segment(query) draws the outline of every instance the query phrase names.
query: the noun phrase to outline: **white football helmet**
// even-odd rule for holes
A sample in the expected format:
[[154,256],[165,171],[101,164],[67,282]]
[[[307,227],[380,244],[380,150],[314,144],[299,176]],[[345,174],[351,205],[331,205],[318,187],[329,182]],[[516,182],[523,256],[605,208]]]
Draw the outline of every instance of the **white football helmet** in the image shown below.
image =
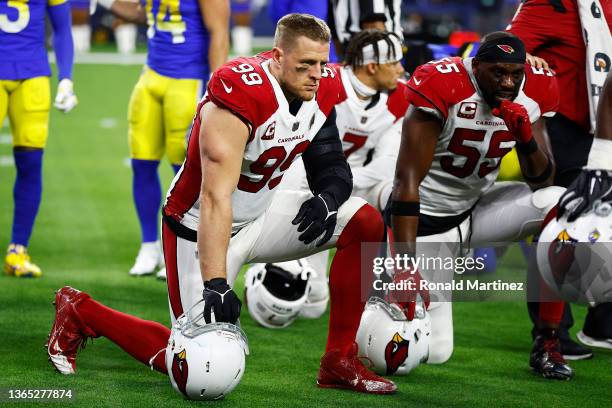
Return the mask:
[[561,220],[553,219],[546,225],[540,236],[537,248],[537,260],[540,274],[549,287],[555,291],[565,300],[593,303],[612,302],[612,230],[612,204],[605,202],[599,202],[594,205],[593,209],[583,214],[571,224],[563,218]]
[[415,317],[412,321],[408,321],[405,315],[397,305],[388,303],[378,297],[372,297],[367,303],[361,319],[356,338],[359,348],[359,355],[371,360],[375,372],[383,375],[400,374],[405,375],[428,359],[431,330],[431,323],[429,315],[419,303],[416,307]]
[[223,398],[227,395],[238,385],[245,371],[245,359],[249,352],[246,336],[238,326],[227,323],[214,323],[206,324],[200,307],[196,304],[191,310],[178,318],[176,323],[172,329],[166,350],[166,365],[172,386],[175,390],[191,400],[214,400]]
[[309,277],[315,272],[302,260],[293,260],[295,261],[282,262],[271,264],[257,264],[250,267],[247,271],[245,281],[245,298],[250,316],[261,325],[268,328],[284,328],[290,325],[298,316],[306,301],[309,290]]

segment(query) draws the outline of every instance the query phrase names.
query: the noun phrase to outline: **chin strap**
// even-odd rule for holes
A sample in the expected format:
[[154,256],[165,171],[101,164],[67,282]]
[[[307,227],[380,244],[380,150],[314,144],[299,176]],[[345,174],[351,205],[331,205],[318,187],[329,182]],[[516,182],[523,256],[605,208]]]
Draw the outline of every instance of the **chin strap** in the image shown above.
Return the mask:
[[346,71],[350,82],[356,93],[360,95],[365,97],[370,98],[377,94],[379,92],[374,89],[366,85],[361,81],[357,78],[353,71],[350,67],[347,67]]
[[166,349],[165,347],[161,349],[149,360],[149,366],[152,372],[154,369],[154,361],[160,353],[164,352]]

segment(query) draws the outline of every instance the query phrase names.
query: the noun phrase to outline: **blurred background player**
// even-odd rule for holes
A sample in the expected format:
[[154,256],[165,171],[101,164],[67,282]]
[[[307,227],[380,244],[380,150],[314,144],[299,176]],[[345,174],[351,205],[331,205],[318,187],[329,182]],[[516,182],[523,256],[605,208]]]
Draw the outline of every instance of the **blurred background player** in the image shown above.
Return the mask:
[[[328,0],[270,0],[268,6],[268,14],[272,22],[275,24],[285,15],[293,13],[303,13],[310,14],[323,20],[328,20]],[[330,45],[330,62],[336,62],[337,60],[335,48],[333,42]]]
[[372,28],[389,31],[394,33],[403,41],[403,30],[401,24],[401,0],[328,0],[329,4],[328,22],[331,28],[337,55],[342,60],[346,46],[353,35],[364,29]]
[[13,153],[17,174],[13,192],[14,208],[12,234],[5,261],[5,273],[19,277],[38,277],[42,275],[41,269],[30,261],[27,248],[41,200],[42,190],[42,159],[48,133],[48,125],[51,95],[49,78],[51,74],[45,42],[45,15],[48,14],[53,31],[53,47],[56,55],[59,81],[54,106],[65,113],[76,107],[77,99],[73,91],[72,74],[74,50],[71,29],[70,7],[66,0],[34,0],[27,2],[3,2],[0,7],[0,127],[8,113],[13,141]]
[[[96,2],[91,3],[90,0],[70,0],[72,11],[72,30],[75,48],[75,52],[80,53],[90,52],[92,39],[92,31],[90,13],[94,14]],[[118,52],[124,55],[133,54],[136,49],[136,41],[138,33],[137,25],[118,18],[115,18],[112,22],[112,27]],[[137,4],[139,0],[126,0]]]
[[[581,172],[587,161],[592,142],[597,98],[611,65],[612,41],[609,28],[612,21],[612,0],[585,1],[581,0],[528,0],[521,4],[508,29],[525,43],[527,52],[544,59],[555,72],[559,82],[560,103],[557,115],[547,120],[547,128],[557,169],[554,181],[556,185],[568,187]],[[612,340],[612,304],[601,304],[588,310],[584,328],[595,336]],[[574,324],[570,308],[566,305],[560,330],[563,354],[569,359],[591,358],[592,351],[571,340],[568,329]],[[528,307],[530,316],[535,326],[538,316],[539,303],[529,302]],[[586,46],[583,30],[590,39]]]
[[89,18],[90,0],[69,0],[71,8],[72,22],[72,33],[74,44],[74,49],[76,53],[82,53],[89,52],[91,47],[91,28]]
[[239,56],[250,56],[252,53],[252,46],[253,30],[251,27],[251,0],[231,0],[231,18],[233,25],[231,32],[231,37],[233,53]]
[[268,4],[268,13],[271,20],[276,23],[279,20],[285,15],[292,13],[305,13],[313,15],[324,20],[327,19],[328,7],[327,1],[323,0],[270,0]]
[[147,0],[146,5],[123,1],[103,0],[98,3],[127,21],[147,23],[148,49],[147,62],[131,96],[128,111],[128,133],[133,174],[133,196],[141,228],[142,243],[134,264],[129,272],[133,277],[151,274],[164,263],[158,238],[160,212],[162,196],[158,167],[161,159],[166,154],[175,172],[179,169],[185,157],[185,136],[194,115],[196,106],[211,72],[224,63],[227,58],[229,46],[229,0],[184,0],[166,4],[159,0]]

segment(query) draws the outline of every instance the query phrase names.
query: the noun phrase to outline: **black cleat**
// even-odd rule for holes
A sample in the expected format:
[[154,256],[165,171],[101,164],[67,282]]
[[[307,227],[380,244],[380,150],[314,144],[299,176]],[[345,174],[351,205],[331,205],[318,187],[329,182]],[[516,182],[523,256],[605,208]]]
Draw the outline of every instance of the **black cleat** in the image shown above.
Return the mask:
[[560,338],[561,349],[562,353],[565,360],[580,360],[589,359],[593,357],[593,350],[578,343],[570,339],[566,339]]
[[573,376],[573,371],[564,358],[561,352],[561,347],[558,335],[558,331],[553,329],[544,329],[539,332],[534,341],[530,358],[530,367],[545,378],[561,380],[570,380]]

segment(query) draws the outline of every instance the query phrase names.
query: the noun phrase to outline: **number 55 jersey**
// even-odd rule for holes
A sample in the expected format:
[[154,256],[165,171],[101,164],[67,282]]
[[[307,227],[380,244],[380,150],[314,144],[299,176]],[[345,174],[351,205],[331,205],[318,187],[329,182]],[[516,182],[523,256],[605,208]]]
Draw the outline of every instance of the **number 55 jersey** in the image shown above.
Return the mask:
[[[471,209],[483,193],[490,188],[497,178],[502,157],[511,151],[516,142],[503,120],[493,115],[489,106],[483,98],[472,71],[472,60],[455,57],[430,62],[419,67],[408,83],[410,102],[414,107],[439,117],[444,124],[438,140],[430,169],[420,186],[420,209],[423,214],[440,217],[459,215]],[[514,101],[527,109],[532,124],[542,116],[553,116],[559,102],[559,93],[556,80],[551,72],[526,65],[524,78],[518,95]]]
[[[328,119],[335,121],[334,106],[338,101],[342,86],[336,71],[330,67],[325,67],[315,96],[310,101],[303,101],[297,112],[292,113],[280,85],[270,72],[270,57],[268,52],[251,58],[239,58],[229,62],[216,71],[209,82],[207,94],[198,107],[198,113],[204,104],[211,103],[230,111],[246,124],[250,133],[244,152],[241,171],[237,187],[232,196],[233,223],[234,231],[254,220],[266,211],[285,172],[304,152]],[[164,213],[192,229],[197,229],[199,214],[199,197],[201,181],[201,171],[198,134],[201,125],[206,125],[206,119],[197,114],[187,149],[187,158],[174,180],[167,197]],[[227,133],[228,138],[236,136]]]

